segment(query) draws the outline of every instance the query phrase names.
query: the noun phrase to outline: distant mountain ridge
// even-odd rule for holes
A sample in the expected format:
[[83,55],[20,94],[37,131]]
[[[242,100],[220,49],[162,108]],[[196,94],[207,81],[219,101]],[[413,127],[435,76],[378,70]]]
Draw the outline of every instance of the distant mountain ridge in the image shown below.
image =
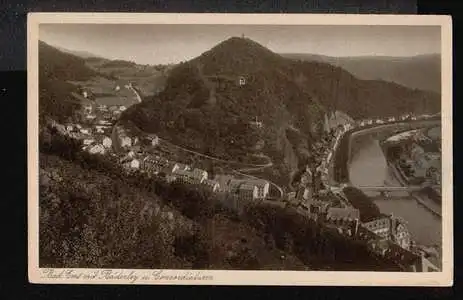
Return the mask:
[[63,52],[77,56],[85,59],[92,58],[97,58],[101,59],[104,57],[99,56],[87,51],[72,50],[65,48],[57,46],[52,46],[55,48]]
[[341,67],[360,79],[369,80],[382,80],[399,84],[409,88],[436,92],[441,93],[441,63],[439,54],[426,54],[409,57],[368,56],[348,57],[333,57],[314,54],[292,53],[283,53],[282,56],[293,59],[305,61],[312,61],[328,63],[334,66]]

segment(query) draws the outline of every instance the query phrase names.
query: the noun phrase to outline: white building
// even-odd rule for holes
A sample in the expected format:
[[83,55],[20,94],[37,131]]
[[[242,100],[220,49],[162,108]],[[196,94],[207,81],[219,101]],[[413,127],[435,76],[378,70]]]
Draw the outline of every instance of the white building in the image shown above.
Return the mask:
[[83,145],[90,145],[96,141],[93,139],[84,139],[83,141]]
[[177,170],[186,171],[191,170],[190,166],[180,163],[175,163],[172,168],[171,172],[173,173],[177,171]]
[[127,147],[131,147],[132,145],[132,141],[130,137],[122,137],[121,140],[120,145],[121,143],[121,147],[125,148]]
[[135,169],[139,169],[140,167],[140,161],[137,159],[133,159],[130,163],[130,168]]
[[207,179],[203,181],[203,184],[207,186],[212,192],[216,192],[219,191],[220,186],[218,182],[215,180],[209,179]]
[[312,189],[308,187],[307,186],[304,190],[303,197],[304,200],[308,200],[312,199]]
[[100,120],[99,119],[98,124],[103,125],[111,125],[111,123],[105,120]]
[[81,129],[80,132],[84,134],[90,134],[90,130],[88,129]]
[[106,150],[103,146],[104,145],[98,144],[93,146],[92,146],[89,148],[88,149],[89,153],[94,154],[104,154]]
[[119,109],[121,111],[125,111],[126,109],[126,107],[124,106],[120,106]]
[[102,143],[105,148],[110,148],[112,145],[112,139],[108,137],[104,137]]

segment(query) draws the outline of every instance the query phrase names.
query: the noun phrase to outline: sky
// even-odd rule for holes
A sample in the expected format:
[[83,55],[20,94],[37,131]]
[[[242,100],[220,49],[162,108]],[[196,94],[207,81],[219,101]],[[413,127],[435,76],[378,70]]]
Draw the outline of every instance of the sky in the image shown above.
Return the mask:
[[39,39],[49,44],[75,51],[86,51],[105,58],[130,60],[140,64],[157,64],[176,63],[193,58],[208,50],[222,41],[233,36],[239,36],[243,34],[273,51],[279,53],[307,53],[334,56],[412,56],[416,55],[441,52],[440,27],[422,26],[325,26],[305,25],[301,26],[289,25],[281,26],[255,25],[159,25],[125,24],[121,25],[101,24],[41,24],[39,30]]

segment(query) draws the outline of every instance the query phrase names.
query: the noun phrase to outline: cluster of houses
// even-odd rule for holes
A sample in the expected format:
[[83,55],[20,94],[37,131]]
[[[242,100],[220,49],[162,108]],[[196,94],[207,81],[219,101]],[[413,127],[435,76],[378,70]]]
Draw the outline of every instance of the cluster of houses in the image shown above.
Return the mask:
[[[77,123],[69,123],[65,125],[66,131],[66,135],[71,137],[82,141],[83,145],[83,150],[87,151],[93,154],[99,153],[100,154],[104,154],[112,149],[112,140],[110,137],[112,128],[112,124],[110,121],[103,119],[91,118],[91,122],[86,122],[81,124]],[[93,114],[88,116],[94,116]]]
[[405,178],[414,178],[424,180],[433,185],[441,186],[441,154],[440,143],[431,139],[424,134],[423,130],[413,130],[411,131],[405,132],[392,137],[386,140],[387,143],[399,145],[402,150],[399,159],[400,163],[398,167],[405,166],[412,171],[412,175],[407,175],[403,170],[401,175]]
[[144,172],[150,176],[163,176],[169,183],[178,182],[188,185],[201,185],[206,189],[216,194],[218,199],[227,207],[238,212],[247,204],[253,201],[265,200],[269,193],[270,184],[266,180],[256,179],[239,179],[231,175],[225,174],[219,174],[214,176],[214,178],[209,178],[208,171],[198,168],[194,168],[185,164],[169,160],[158,155],[147,155],[143,157],[136,157],[132,150],[128,154],[121,158],[120,162],[129,170]]
[[[341,138],[345,132],[353,128],[354,124],[346,123],[331,130],[333,137],[327,141],[317,172],[320,176],[321,182],[320,188],[315,188],[314,181],[317,177],[308,166],[301,180],[301,188],[297,192],[289,193],[288,198],[297,211],[314,219],[322,219],[327,226],[331,226],[346,236],[366,239],[372,249],[383,255],[393,255],[398,256],[408,254],[414,246],[404,220],[390,215],[384,215],[368,222],[361,222],[360,211],[352,206],[343,194],[342,190],[344,186],[332,186],[328,180],[328,171],[334,151],[337,147]],[[159,155],[144,154],[140,149],[140,141],[138,137],[133,138],[123,131],[118,132],[120,143],[119,147],[125,150],[119,161],[127,170],[144,172],[150,176],[163,176],[169,183],[178,182],[188,185],[200,185],[212,192],[227,207],[238,212],[248,204],[259,201],[265,201],[269,196],[270,183],[262,179],[237,178],[233,175],[223,174],[218,174],[211,178],[206,170],[173,161]],[[103,134],[98,140],[94,133],[97,129],[96,124],[92,129],[76,124],[63,126],[65,132],[78,132],[84,135],[84,148],[94,154],[103,154],[113,147],[111,138]],[[414,148],[410,152],[415,158],[425,156],[423,151],[418,148]],[[158,146],[159,138],[151,135],[149,142],[151,146]],[[323,149],[323,144],[318,146]]]
[[407,113],[396,117],[380,118],[372,119],[374,118],[360,120],[356,122],[356,125],[360,127],[368,126],[373,125],[377,125],[394,122],[402,121],[419,120],[423,120],[431,118],[435,116],[440,115],[440,113],[433,115],[424,114],[422,115],[415,115],[412,113]]
[[[396,121],[391,118],[391,120],[376,122],[372,120],[361,121],[357,124],[353,122],[337,125],[335,129],[331,128],[329,131],[333,135],[323,144],[315,145],[315,150],[324,149],[324,151],[318,151],[321,155],[315,172],[314,173],[308,165],[301,179],[299,189],[295,192],[288,194],[289,203],[293,203],[299,213],[306,215],[314,219],[322,219],[330,226],[334,227],[341,233],[351,237],[358,236],[364,236],[376,250],[382,253],[394,249],[394,251],[409,251],[412,246],[411,237],[404,220],[388,215],[383,215],[377,219],[362,223],[360,216],[360,211],[352,206],[343,194],[342,190],[345,185],[338,186],[334,185],[329,182],[329,170],[335,149],[337,148],[344,133],[350,130],[355,126],[362,126],[362,124],[379,124]],[[390,247],[394,245],[399,247]]]
[[82,120],[79,122],[74,122],[65,124],[65,134],[76,139],[82,140],[83,146],[83,150],[87,151],[92,154],[104,154],[110,152],[112,149],[112,141],[111,137],[112,126],[114,122],[126,108],[124,105],[114,105],[110,106],[94,102],[89,100],[90,96],[88,91],[82,90],[82,95],[74,95],[75,98],[83,103],[80,110],[76,113],[80,116],[76,119]]
[[[216,194],[217,198],[227,207],[238,212],[247,204],[253,201],[266,200],[269,194],[270,184],[268,181],[260,179],[242,179],[230,174],[218,174],[211,178],[206,170],[199,168],[195,168],[183,163],[172,161],[165,157],[159,154],[150,154],[143,151],[140,147],[140,138],[137,137],[133,138],[129,136],[128,132],[121,128],[116,127],[116,133],[119,137],[120,147],[126,154],[120,158],[120,162],[128,171],[139,171],[151,176],[160,176],[165,178],[169,183],[178,182],[188,185],[199,185]],[[152,135],[149,138],[151,147],[155,147],[159,145],[159,137]]]

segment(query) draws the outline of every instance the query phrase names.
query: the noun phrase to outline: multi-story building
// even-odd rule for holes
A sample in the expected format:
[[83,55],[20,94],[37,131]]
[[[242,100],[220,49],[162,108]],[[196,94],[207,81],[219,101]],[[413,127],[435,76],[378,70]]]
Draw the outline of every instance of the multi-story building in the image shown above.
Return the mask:
[[346,227],[350,229],[352,234],[357,235],[360,219],[360,214],[359,210],[351,207],[331,207],[327,209],[326,217],[326,221],[335,225],[339,228]]
[[211,179],[207,179],[203,181],[203,183],[210,191],[215,192],[219,191],[220,186],[218,182],[215,180]]
[[411,240],[410,238],[410,234],[404,222],[398,219],[391,216],[387,216],[362,224],[362,226],[379,236],[380,238],[385,239],[391,240],[396,243],[401,247],[405,249],[409,249]]
[[194,168],[196,169],[191,170],[191,176],[194,183],[198,184],[202,183],[206,180],[208,179],[208,172],[204,170],[198,168]]
[[127,136],[123,136],[122,138],[121,136],[120,142],[120,146],[123,148],[128,148],[132,146],[132,140],[131,138]]
[[243,183],[243,184],[240,185],[238,191],[239,195],[239,199],[242,201],[249,202],[254,200],[255,199],[259,198],[258,193],[258,189],[255,185]]
[[219,189],[220,191],[225,193],[229,192],[230,188],[229,184],[234,178],[233,176],[229,175],[217,175],[213,178],[219,183]]
[[302,198],[305,200],[312,200],[313,194],[313,190],[311,186],[307,187],[304,190]]
[[[150,174],[155,174],[161,171],[162,168],[166,167],[166,164],[159,160],[154,157],[150,156],[146,156],[142,161],[142,169],[146,172]],[[169,174],[170,172],[172,170],[169,170]]]
[[314,199],[310,199],[312,200],[305,201],[302,203],[307,209],[310,213],[317,214],[323,214],[327,213],[330,205],[330,203],[326,201]]
[[104,137],[102,141],[103,146],[106,148],[111,148],[112,144],[112,139],[108,137]]
[[184,184],[189,184],[193,183],[191,172],[187,170],[177,169],[175,169],[172,173],[173,176],[175,176],[176,180]]
[[173,173],[177,171],[177,170],[188,171],[186,170],[191,170],[191,167],[185,164],[179,163],[175,163],[172,167],[172,168],[171,172]]
[[358,209],[350,207],[331,207],[327,209],[327,213],[326,217],[327,221],[333,221],[331,222],[342,224],[347,223],[358,222],[360,218],[360,213]]
[[182,183],[189,184],[200,184],[204,182],[207,179],[208,175],[206,171],[200,169],[196,169],[196,168],[192,170],[187,167],[189,166],[184,165],[181,167],[177,163],[172,170],[172,174],[178,178]]
[[256,198],[260,199],[264,199],[268,196],[269,192],[270,186],[269,182],[264,180],[258,179],[254,179],[256,180],[246,180],[245,183],[249,185],[253,185],[253,186],[257,187],[257,196]]
[[90,145],[88,149],[87,147],[89,153],[94,154],[103,154],[107,151],[106,150],[101,144],[98,144],[94,145]]

